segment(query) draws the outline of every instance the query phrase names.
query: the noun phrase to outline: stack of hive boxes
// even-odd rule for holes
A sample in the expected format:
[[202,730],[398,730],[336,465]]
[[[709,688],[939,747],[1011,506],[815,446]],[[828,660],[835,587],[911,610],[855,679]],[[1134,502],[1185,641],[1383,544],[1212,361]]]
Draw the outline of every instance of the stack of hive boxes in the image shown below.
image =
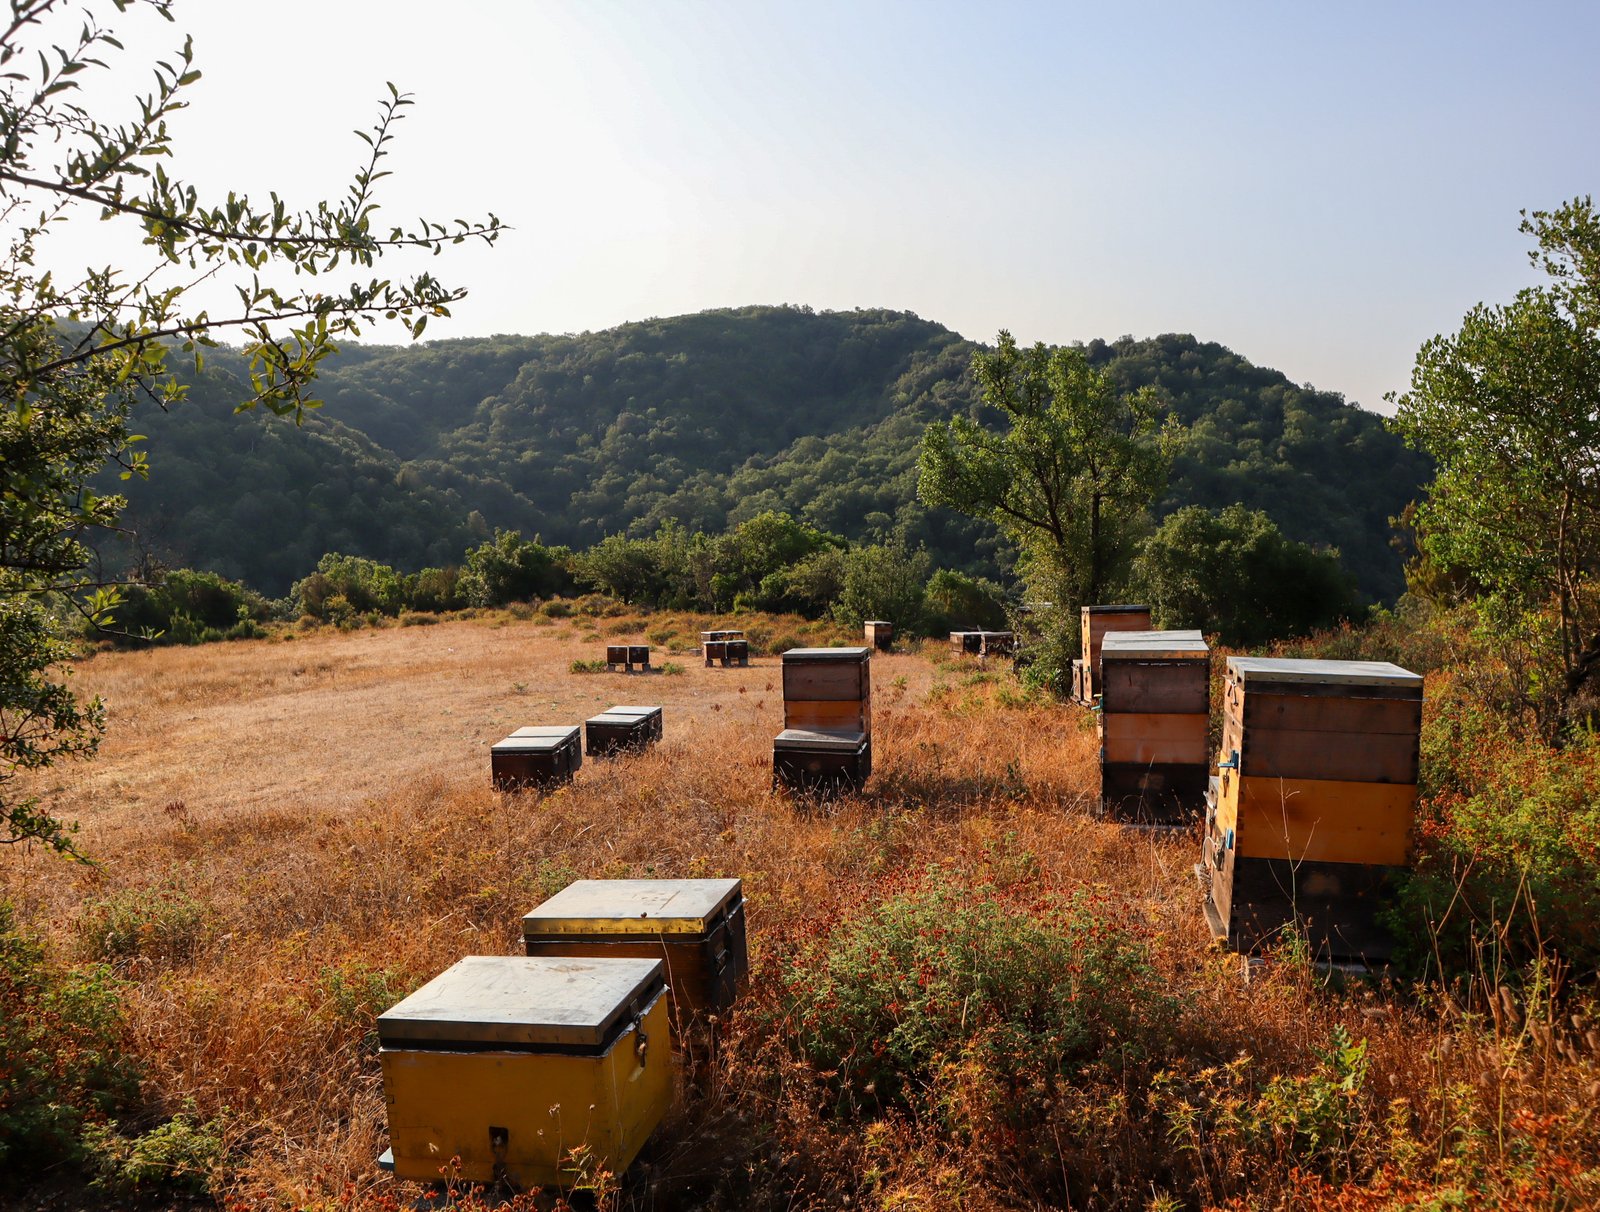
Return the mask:
[[1227,662],[1220,761],[1203,842],[1201,876],[1208,887],[1207,914],[1214,934],[1236,950],[1250,951],[1272,941],[1291,923],[1304,930],[1315,955],[1339,960],[1383,960],[1393,943],[1378,922],[1378,910],[1394,877],[1408,865],[1415,805],[1423,678],[1390,663],[1232,657]]
[[779,784],[799,789],[861,786],[871,772],[871,735],[870,648],[864,646],[814,649],[792,649],[782,654],[785,729],[774,740],[774,781]]
[[1099,688],[1101,649],[1105,635],[1109,632],[1135,632],[1151,630],[1151,612],[1146,605],[1097,605],[1083,607],[1081,611],[1081,658],[1073,663],[1070,680],[1073,699],[1085,705],[1092,705]]
[[881,651],[888,651],[892,649],[893,635],[893,624],[887,621],[877,620],[867,620],[864,624],[864,634],[867,645]]
[[748,666],[748,643],[742,630],[719,630],[701,632],[703,660],[706,668],[718,663],[725,667],[732,663],[741,666]]
[[1104,634],[1101,650],[1100,706],[1102,799],[1103,810],[1119,819],[1151,824],[1181,824],[1198,817],[1203,810],[1210,771],[1208,755],[1210,652],[1200,631],[1122,631]]

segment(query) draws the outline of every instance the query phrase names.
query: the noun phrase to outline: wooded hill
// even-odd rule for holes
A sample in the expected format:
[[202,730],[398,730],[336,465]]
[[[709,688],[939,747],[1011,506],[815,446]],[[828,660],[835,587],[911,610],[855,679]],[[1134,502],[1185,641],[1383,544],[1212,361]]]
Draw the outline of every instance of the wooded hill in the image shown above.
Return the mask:
[[[596,334],[447,340],[414,347],[352,347],[324,363],[319,388],[328,405],[298,430],[288,421],[231,414],[246,391],[244,367],[226,350],[212,355],[185,405],[140,419],[153,467],[149,481],[123,485],[143,548],[166,563],[210,569],[280,595],[328,550],[363,555],[407,569],[458,562],[465,548],[503,527],[581,548],[613,532],[649,533],[669,517],[713,534],[771,508],[855,540],[902,537],[927,545],[939,565],[996,575],[1010,556],[992,527],[916,502],[916,455],[927,423],[978,408],[968,369],[974,345],[936,323],[891,310],[816,313],[796,307],[750,307],[632,323]],[[1128,390],[1152,383],[1190,431],[1157,514],[1195,503],[1218,509],[1236,501],[1267,511],[1290,539],[1336,547],[1367,597],[1393,598],[1403,585],[1388,520],[1417,494],[1428,464],[1387,432],[1378,417],[1192,336],[1169,334],[1147,340],[1093,341],[1088,356]]]

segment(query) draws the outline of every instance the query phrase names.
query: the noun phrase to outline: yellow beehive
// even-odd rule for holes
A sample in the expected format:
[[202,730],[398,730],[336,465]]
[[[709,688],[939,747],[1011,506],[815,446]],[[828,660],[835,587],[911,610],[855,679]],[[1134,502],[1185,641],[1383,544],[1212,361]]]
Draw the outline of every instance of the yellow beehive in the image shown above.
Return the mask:
[[1104,634],[1101,649],[1101,760],[1103,809],[1118,818],[1146,823],[1179,824],[1199,816],[1203,809],[1209,773],[1208,749],[1210,664],[1208,648],[1200,631],[1117,631]]
[[619,1174],[630,1164],[671,1105],[672,1075],[666,986],[658,959],[507,957],[465,957],[377,1020],[391,1148],[384,1160],[399,1177],[434,1182],[456,1157],[458,1177],[475,1182],[505,1181],[520,1189],[580,1183],[587,1175],[572,1166],[573,1150],[583,1150],[588,1175],[597,1167]]
[[1224,688],[1224,723],[1217,783],[1203,842],[1202,864],[1210,886],[1207,909],[1214,933],[1242,951],[1270,942],[1291,921],[1304,930],[1319,954],[1342,959],[1383,959],[1393,944],[1378,923],[1378,910],[1395,875],[1409,864],[1417,778],[1423,678],[1386,662],[1320,661],[1230,657]]

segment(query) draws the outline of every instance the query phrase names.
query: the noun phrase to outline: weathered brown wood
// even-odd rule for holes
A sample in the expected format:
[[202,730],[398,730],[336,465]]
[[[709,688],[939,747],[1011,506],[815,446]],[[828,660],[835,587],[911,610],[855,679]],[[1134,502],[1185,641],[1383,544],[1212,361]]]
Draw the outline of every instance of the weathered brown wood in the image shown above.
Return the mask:
[[1418,778],[1419,752],[1418,734],[1342,732],[1327,730],[1297,730],[1247,725],[1241,733],[1241,771],[1242,775],[1303,779],[1320,779],[1357,782],[1415,784]]
[[834,662],[785,662],[783,666],[783,694],[786,702],[860,700],[866,697],[870,683],[867,662],[858,660]]
[[888,651],[892,648],[894,628],[892,623],[880,620],[866,620],[864,624],[864,637],[868,645],[880,651]]
[[859,748],[853,750],[831,749],[813,749],[774,745],[773,764],[775,785],[798,791],[824,793],[859,789],[870,775],[872,766],[871,739],[863,739]]
[[561,734],[534,738],[525,738],[515,735],[495,744],[491,749],[491,777],[496,789],[507,791],[553,786],[569,781],[581,766],[582,756],[578,728],[560,729]]
[[1341,863],[1295,862],[1237,857],[1226,874],[1230,892],[1227,916],[1229,947],[1248,954],[1284,941],[1284,928],[1291,926],[1303,933],[1314,957],[1318,959],[1375,963],[1387,960],[1393,954],[1394,938],[1379,922],[1402,868]]
[[1102,710],[1109,712],[1209,714],[1209,662],[1205,660],[1147,662],[1126,660],[1102,661],[1100,683]]
[[1126,763],[1106,762],[1102,764],[1101,801],[1103,810],[1115,819],[1131,823],[1172,825],[1185,824],[1197,819],[1203,813],[1208,769],[1203,763]]
[[748,642],[743,639],[731,639],[726,641],[725,658],[725,663],[744,667],[748,666]]
[[708,640],[702,644],[704,664],[709,667],[718,661],[726,665],[727,657],[727,640]]
[[1100,672],[1102,640],[1107,631],[1142,631],[1151,629],[1151,614],[1148,607],[1132,605],[1084,606],[1081,612],[1081,642],[1082,654],[1097,678]]
[[850,699],[845,701],[791,700],[785,702],[784,721],[785,728],[829,728],[850,729],[870,734],[870,713],[867,700]]
[[1204,769],[1208,761],[1208,716],[1188,714],[1126,714],[1102,712],[1101,721],[1105,761],[1116,763],[1188,763]]
[[1420,699],[1402,700],[1366,697],[1317,695],[1256,690],[1242,692],[1230,685],[1224,697],[1224,712],[1238,717],[1245,726],[1254,727],[1374,734],[1417,735],[1421,726],[1422,705]]

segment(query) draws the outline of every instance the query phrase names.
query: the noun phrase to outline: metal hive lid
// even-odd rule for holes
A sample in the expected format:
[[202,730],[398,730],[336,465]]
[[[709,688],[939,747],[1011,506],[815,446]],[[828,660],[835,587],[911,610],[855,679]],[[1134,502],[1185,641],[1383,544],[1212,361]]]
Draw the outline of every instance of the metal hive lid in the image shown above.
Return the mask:
[[1087,614],[1130,613],[1149,613],[1150,607],[1146,605],[1130,604],[1113,604],[1109,605],[1095,605],[1082,607],[1082,613]]
[[866,733],[852,729],[812,728],[786,728],[777,735],[774,744],[778,749],[857,751],[864,745],[867,739]]
[[873,649],[866,646],[842,646],[826,648],[798,648],[785,651],[782,655],[783,663],[808,662],[839,662],[869,660]]
[[1229,675],[1245,683],[1287,683],[1422,688],[1423,677],[1388,662],[1250,657],[1229,657],[1228,662]]
[[572,742],[566,734],[558,735],[513,735],[491,745],[491,753],[545,753],[558,751]]
[[712,879],[648,879],[578,880],[522,917],[524,934],[564,934],[617,933],[620,926],[629,925],[634,933],[703,934],[711,921],[742,896],[741,880],[731,878]]
[[639,1011],[645,1009],[663,984],[660,960],[570,957],[471,956],[463,958],[378,1018],[379,1040],[385,1045],[458,1043],[515,1047],[542,1045],[597,1050],[609,1046]]
[[1102,644],[1102,659],[1169,657],[1198,657],[1210,655],[1202,632],[1198,630],[1153,630],[1114,632],[1107,633]]
[[549,737],[560,738],[576,736],[579,730],[576,725],[562,725],[560,726],[527,726],[516,729],[508,739],[515,738],[528,738]]
[[663,709],[661,706],[645,706],[615,705],[608,708],[603,714],[610,715],[625,715],[641,717],[647,717],[661,713]]

